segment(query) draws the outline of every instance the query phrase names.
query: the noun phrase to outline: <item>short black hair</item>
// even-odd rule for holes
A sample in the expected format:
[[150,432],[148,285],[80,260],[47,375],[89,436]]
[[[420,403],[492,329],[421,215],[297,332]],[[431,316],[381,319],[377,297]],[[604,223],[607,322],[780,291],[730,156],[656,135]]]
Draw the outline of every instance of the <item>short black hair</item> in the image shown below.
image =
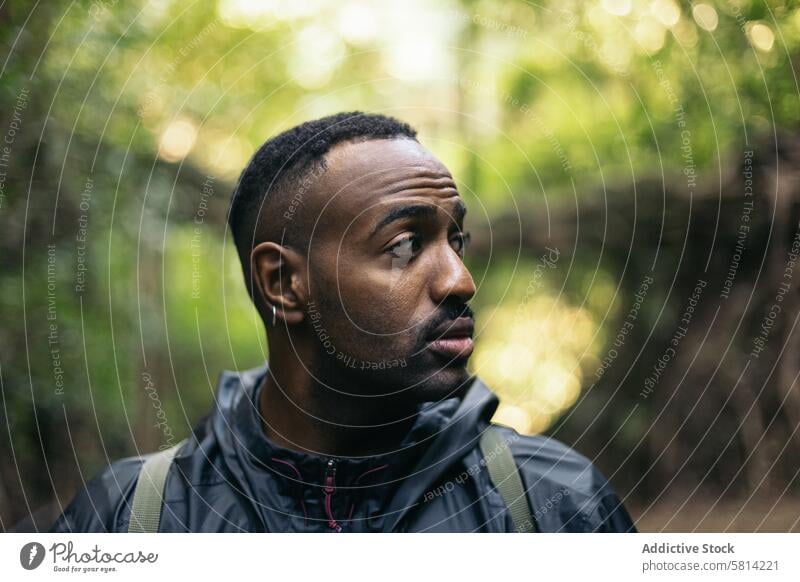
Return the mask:
[[325,154],[336,144],[347,141],[365,141],[373,139],[409,138],[416,141],[416,132],[410,125],[391,117],[354,111],[340,113],[300,124],[269,139],[255,153],[242,173],[234,190],[228,218],[234,240],[244,267],[245,274],[249,281],[249,258],[252,248],[267,236],[278,237],[285,233],[283,243],[305,248],[305,236],[297,221],[285,218],[285,209],[271,202],[287,200],[286,207],[289,208],[288,195],[294,190],[305,191],[304,183],[314,169],[325,170]]

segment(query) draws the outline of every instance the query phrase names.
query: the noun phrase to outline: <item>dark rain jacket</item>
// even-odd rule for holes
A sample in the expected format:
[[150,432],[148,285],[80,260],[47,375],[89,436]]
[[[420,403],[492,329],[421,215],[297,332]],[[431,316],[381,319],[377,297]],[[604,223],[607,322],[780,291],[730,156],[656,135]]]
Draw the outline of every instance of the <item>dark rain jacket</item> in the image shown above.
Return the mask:
[[[221,377],[214,411],[200,422],[176,456],[167,476],[160,532],[514,532],[513,523],[482,462],[478,439],[499,403],[495,395],[477,378],[462,397],[421,405],[417,419],[397,452],[368,457],[335,459],[278,447],[266,438],[260,423],[258,389],[266,370],[266,366],[241,373],[225,372]],[[521,436],[511,429],[500,427],[517,463],[538,529],[545,532],[635,532],[631,519],[605,478],[582,456],[554,439],[538,436]],[[127,532],[134,489],[143,457],[117,460],[87,484],[53,525],[53,532]]]

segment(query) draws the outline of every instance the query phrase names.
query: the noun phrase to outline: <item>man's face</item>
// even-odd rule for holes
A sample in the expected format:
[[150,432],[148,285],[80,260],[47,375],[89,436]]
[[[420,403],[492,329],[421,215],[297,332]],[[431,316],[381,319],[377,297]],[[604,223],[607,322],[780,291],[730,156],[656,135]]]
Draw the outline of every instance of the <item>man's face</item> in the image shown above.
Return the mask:
[[338,144],[326,157],[328,168],[314,189],[312,212],[308,258],[310,301],[307,320],[319,348],[321,366],[315,373],[343,390],[371,395],[401,394],[412,401],[434,400],[445,397],[469,377],[466,366],[472,347],[473,313],[466,304],[476,292],[472,278],[462,261],[465,242],[463,219],[466,210],[448,170],[418,143],[407,138]]

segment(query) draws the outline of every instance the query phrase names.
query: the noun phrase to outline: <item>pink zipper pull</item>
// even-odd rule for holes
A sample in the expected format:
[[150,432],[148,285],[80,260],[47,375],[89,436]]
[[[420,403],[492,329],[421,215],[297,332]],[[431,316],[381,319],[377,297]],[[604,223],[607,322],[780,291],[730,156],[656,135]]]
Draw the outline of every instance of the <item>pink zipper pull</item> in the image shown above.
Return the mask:
[[335,459],[329,459],[325,476],[324,492],[325,496],[325,509],[329,528],[337,532],[341,532],[342,528],[333,516],[332,511],[332,496],[335,492]]

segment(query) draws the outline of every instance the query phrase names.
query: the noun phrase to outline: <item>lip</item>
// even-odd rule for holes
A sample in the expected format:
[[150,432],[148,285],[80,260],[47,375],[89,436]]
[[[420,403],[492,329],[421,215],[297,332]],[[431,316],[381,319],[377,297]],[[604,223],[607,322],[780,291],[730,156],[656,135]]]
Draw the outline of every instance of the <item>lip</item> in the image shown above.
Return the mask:
[[448,321],[433,333],[428,345],[431,350],[443,356],[450,358],[467,358],[472,354],[474,347],[474,343],[472,338],[474,329],[474,321],[470,318],[462,317],[452,321]]

